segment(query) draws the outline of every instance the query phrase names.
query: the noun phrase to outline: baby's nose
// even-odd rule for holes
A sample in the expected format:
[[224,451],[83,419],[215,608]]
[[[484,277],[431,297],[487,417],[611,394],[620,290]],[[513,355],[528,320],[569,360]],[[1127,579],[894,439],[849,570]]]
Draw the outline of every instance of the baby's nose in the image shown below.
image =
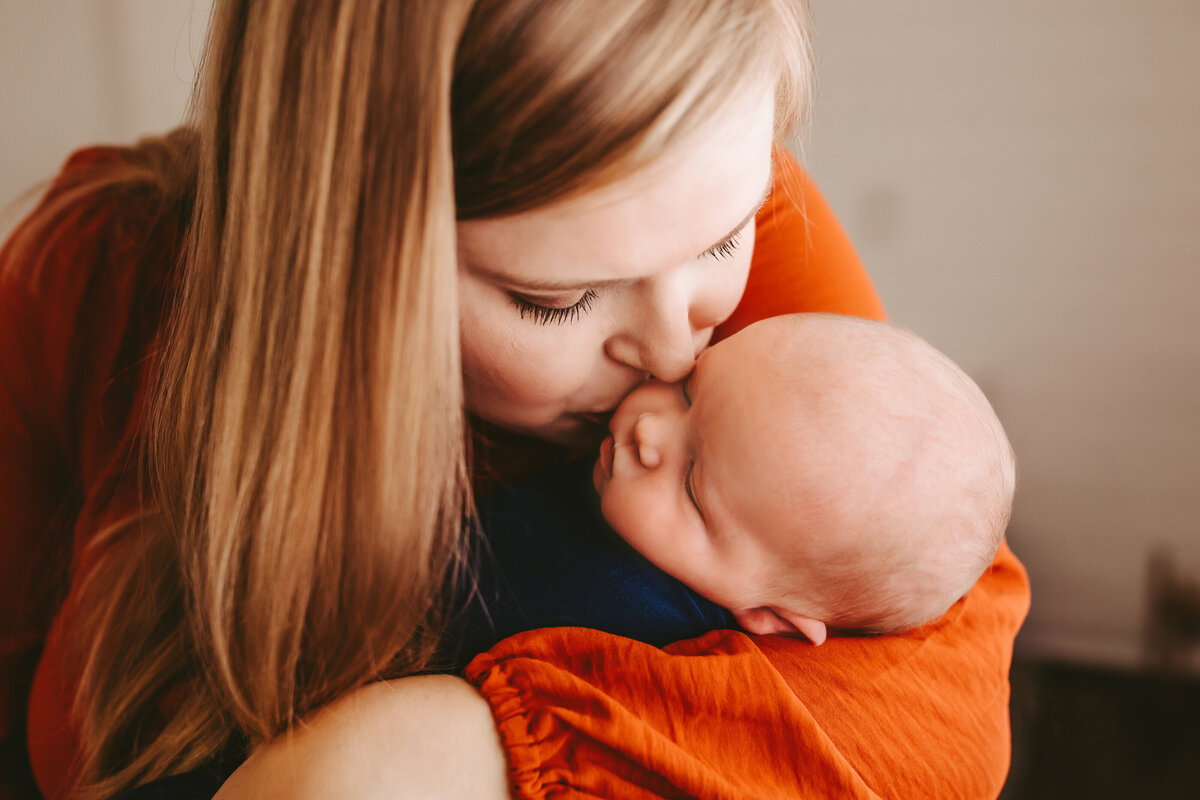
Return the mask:
[[643,413],[638,418],[633,427],[633,437],[637,450],[639,460],[646,469],[656,469],[662,462],[662,452],[661,448],[663,420],[658,415],[651,413]]

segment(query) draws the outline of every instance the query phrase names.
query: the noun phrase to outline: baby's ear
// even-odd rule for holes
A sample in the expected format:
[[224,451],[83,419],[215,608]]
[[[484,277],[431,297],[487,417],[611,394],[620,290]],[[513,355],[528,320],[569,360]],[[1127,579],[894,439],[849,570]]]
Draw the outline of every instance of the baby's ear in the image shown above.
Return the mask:
[[784,612],[783,616],[769,607],[758,607],[747,611],[735,612],[735,616],[740,626],[748,632],[760,635],[781,634],[801,634],[808,638],[814,645],[821,645],[827,637],[827,628],[824,623],[806,616]]

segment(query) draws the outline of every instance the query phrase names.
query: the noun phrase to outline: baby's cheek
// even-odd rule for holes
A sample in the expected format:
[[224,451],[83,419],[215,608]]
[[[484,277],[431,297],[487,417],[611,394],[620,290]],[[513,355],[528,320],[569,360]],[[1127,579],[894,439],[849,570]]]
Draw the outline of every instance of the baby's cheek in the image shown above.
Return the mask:
[[663,516],[663,498],[650,491],[644,480],[624,478],[614,473],[614,478],[609,484],[602,498],[601,506],[602,512],[611,527],[645,557],[660,564],[663,546],[669,547],[671,522]]
[[636,532],[630,524],[630,501],[627,482],[614,470],[613,476],[607,483],[601,496],[601,512],[608,524],[620,535],[636,547]]

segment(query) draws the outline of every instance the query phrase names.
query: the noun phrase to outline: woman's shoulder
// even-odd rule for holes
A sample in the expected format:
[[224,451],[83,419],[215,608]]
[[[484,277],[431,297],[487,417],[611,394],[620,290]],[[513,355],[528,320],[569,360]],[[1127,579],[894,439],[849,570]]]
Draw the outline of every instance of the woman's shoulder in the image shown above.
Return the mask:
[[886,316],[870,278],[844,229],[814,182],[791,154],[780,146],[774,151],[775,173],[773,191],[756,217],[756,239],[750,273],[741,301],[731,317],[716,329],[714,342],[729,336],[753,322],[773,316],[800,312],[819,311],[882,319]]
[[71,154],[35,206],[17,226],[0,251],[0,329],[4,345],[0,354],[9,384],[13,420],[19,421],[23,440],[49,442],[53,436],[70,462],[75,460],[87,433],[80,422],[113,398],[114,376],[127,373],[142,359],[157,330],[159,313],[175,262],[183,220],[180,203],[172,201],[140,145],[133,147],[90,147]]
[[485,799],[509,797],[503,752],[487,703],[463,680],[446,675],[425,675],[374,683],[351,692],[321,710],[286,735],[257,749],[218,792],[215,800],[342,797],[399,799],[432,797]]
[[0,278],[7,293],[20,293],[33,302],[50,292],[61,302],[63,290],[93,284],[97,279],[126,277],[144,261],[148,250],[175,249],[186,209],[170,192],[163,167],[148,158],[143,145],[131,147],[101,146],[85,148],[70,154],[37,203],[13,231],[0,252]]

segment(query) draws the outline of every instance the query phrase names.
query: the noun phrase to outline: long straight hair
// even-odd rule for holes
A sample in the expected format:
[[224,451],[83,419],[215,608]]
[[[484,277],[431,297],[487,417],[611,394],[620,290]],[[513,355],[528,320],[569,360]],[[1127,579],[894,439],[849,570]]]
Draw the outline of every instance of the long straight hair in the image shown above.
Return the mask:
[[[187,216],[176,285],[154,357],[153,390],[141,440],[141,512],[95,537],[94,562],[76,603],[77,710],[84,746],[79,796],[102,798],[157,777],[198,766],[230,746],[271,740],[305,713],[371,679],[412,674],[428,667],[461,560],[472,507],[459,360],[455,220],[513,213],[595,187],[644,167],[728,109],[753,80],[779,79],[778,128],[786,132],[804,115],[811,71],[807,3],[784,0],[488,0],[424,3],[377,0],[232,0],[217,3],[188,125],[172,137],[129,150],[128,183],[158,182]],[[149,150],[167,155],[147,168]]]

